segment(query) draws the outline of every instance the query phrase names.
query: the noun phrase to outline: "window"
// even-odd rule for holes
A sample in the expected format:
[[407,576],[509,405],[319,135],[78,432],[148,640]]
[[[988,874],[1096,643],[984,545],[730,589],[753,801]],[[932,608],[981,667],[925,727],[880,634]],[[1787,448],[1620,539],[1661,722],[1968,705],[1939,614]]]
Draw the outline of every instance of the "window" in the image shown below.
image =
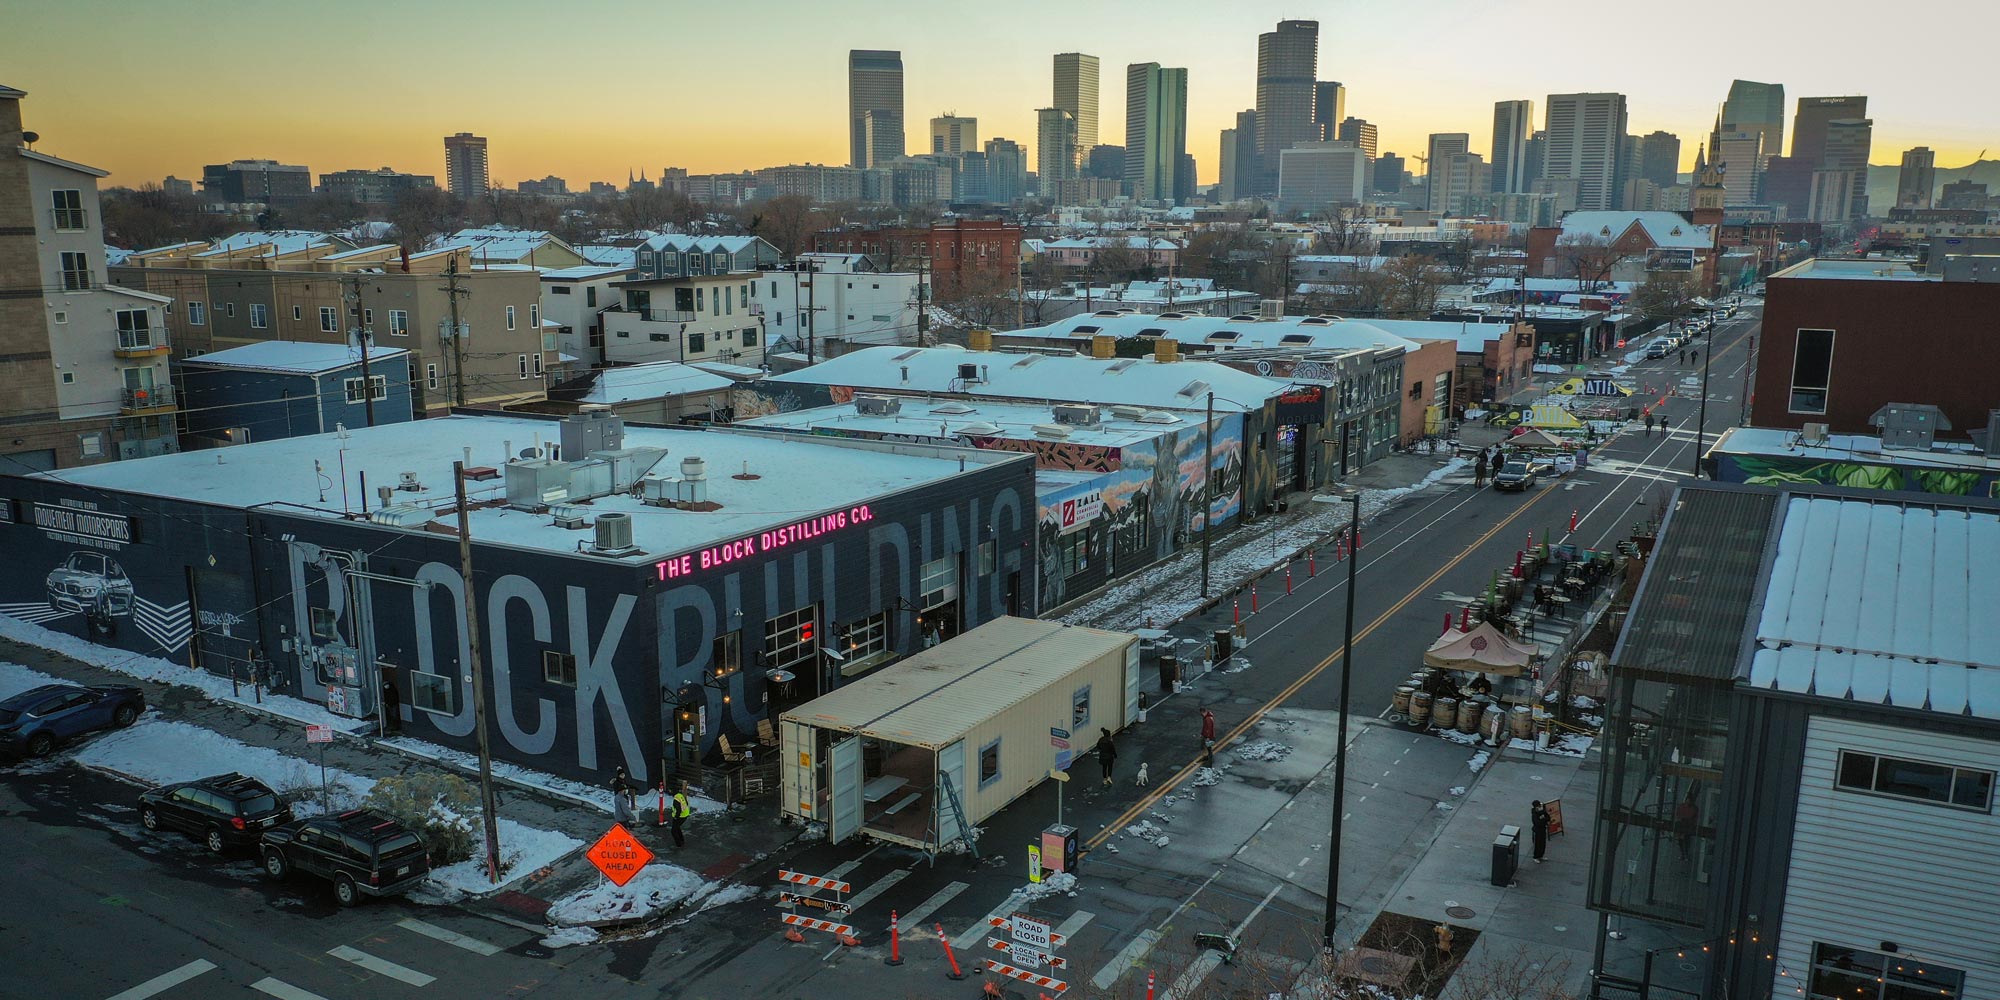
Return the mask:
[[1806,995],[1813,1000],[1915,1000],[1922,998],[1953,1000],[1962,996],[1965,975],[1963,971],[1902,955],[1873,952],[1815,942]]
[[745,345],[755,345],[757,338],[757,331],[753,328],[746,328],[741,331],[741,343]]
[[640,251],[638,254],[638,263],[640,268],[649,270],[654,267],[655,259],[655,254],[650,251]]
[[294,321],[303,321],[303,306],[295,304],[292,311]]
[[505,306],[505,325],[507,330],[512,330],[516,329],[516,307],[511,305]]
[[[997,543],[991,539],[979,543],[977,550],[977,564],[976,574],[981,577],[988,577],[997,572]],[[1144,521],[1144,518],[1139,518],[1134,521]]]
[[1823,414],[1827,412],[1827,400],[1835,331],[1821,329],[1801,329],[1797,330],[1789,410],[1796,413]]
[[105,440],[102,432],[79,434],[79,445],[81,455],[86,458],[103,456]]
[[740,287],[739,304],[747,309],[750,289],[750,285],[746,284]]
[[1843,750],[1839,754],[1836,784],[1839,788],[1929,802],[1985,812],[1990,809],[1995,776],[1993,772]]
[[62,252],[59,257],[64,291],[86,290],[91,287],[91,273],[87,254],[80,252]]
[[186,303],[187,309],[187,322],[191,325],[196,326],[205,325],[205,306],[203,302],[197,301],[190,301]]
[[252,303],[249,307],[249,321],[252,329],[263,329],[268,327],[267,306],[261,303]]
[[456,715],[456,692],[449,676],[412,670],[408,675],[411,683],[411,704],[418,710],[446,715]]
[[572,686],[576,685],[576,657],[572,654],[563,653],[553,650],[544,650],[543,658],[545,680],[549,683]]
[[519,379],[526,379],[530,377],[529,372],[529,363],[527,354],[521,354],[517,356]]
[[552,294],[565,295],[572,295],[572,289],[567,286],[558,285],[552,286],[547,290]]
[[434,363],[425,365],[426,375],[426,383],[427,389],[435,391],[439,388],[439,378],[438,365]]
[[586,286],[586,306],[594,308],[597,304],[597,288],[594,286]]
[[981,747],[979,754],[979,786],[982,790],[999,781],[1001,771],[1001,763],[1000,759],[1001,739],[997,738]]
[[921,567],[918,591],[918,606],[924,610],[929,610],[955,600],[957,596],[956,556],[948,555],[941,558],[927,562]]
[[705,334],[701,332],[689,332],[686,338],[686,353],[691,354],[702,353],[705,349]]
[[816,660],[816,606],[808,606],[765,621],[764,638],[764,667],[769,668],[788,668]]
[[[357,377],[344,379],[345,398],[348,403],[359,403],[364,402],[362,385],[364,379]],[[387,399],[386,386],[386,376],[370,375],[367,380],[370,389],[369,396],[376,400],[383,400]]]
[[532,361],[533,375],[539,378],[543,373],[543,357],[541,353],[537,352],[531,356]]
[[148,348],[152,346],[149,323],[149,313],[144,309],[117,310],[115,317],[118,333],[118,342],[121,349],[131,350]]
[[225,308],[225,315],[230,318],[234,318],[236,314],[235,304],[231,302],[224,304]]
[[62,372],[61,379],[62,384],[73,384],[75,381],[75,373],[71,372]]
[[389,332],[394,336],[408,336],[408,313],[404,310],[389,310]]
[[372,331],[373,325],[373,309],[363,309],[363,326]]
[[886,653],[890,650],[889,612],[882,611],[849,625],[845,633],[843,651],[849,663]]
[[713,644],[710,668],[714,678],[723,678],[737,673],[741,668],[741,629],[728,632],[718,636]]
[[335,307],[323,306],[318,309],[320,331],[324,333],[339,333],[338,318],[338,313]]
[[339,638],[337,626],[338,621],[336,612],[331,609],[313,607],[310,611],[310,625],[312,637],[321,640],[330,640]]
[[60,231],[73,231],[85,229],[87,224],[85,213],[82,206],[80,190],[52,190],[52,224],[54,229]]
[[530,304],[529,308],[531,328],[539,330],[540,326],[539,308],[538,304]]
[[1087,685],[1073,692],[1072,701],[1071,731],[1080,739],[1084,737],[1083,730],[1091,721],[1091,687]]

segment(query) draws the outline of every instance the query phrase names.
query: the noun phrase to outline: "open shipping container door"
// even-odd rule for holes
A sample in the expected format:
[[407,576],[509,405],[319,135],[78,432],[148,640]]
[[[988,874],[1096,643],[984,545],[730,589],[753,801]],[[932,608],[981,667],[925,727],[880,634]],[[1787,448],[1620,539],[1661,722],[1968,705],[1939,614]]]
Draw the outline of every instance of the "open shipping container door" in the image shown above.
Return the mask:
[[829,842],[836,844],[858,832],[863,824],[863,758],[860,738],[850,737],[833,744],[829,753],[830,806],[827,817]]
[[824,821],[817,808],[819,787],[815,750],[817,730],[797,721],[782,720],[780,769],[782,801],[786,810],[796,809],[798,815],[809,821]]
[[[945,793],[946,781],[940,779],[938,793],[933,798],[935,815],[933,828],[936,832],[934,846],[940,848],[959,838],[962,832],[958,819],[958,811]],[[937,770],[942,779],[948,779],[948,787],[956,794],[963,794],[965,755],[964,745],[961,740],[946,747],[936,753]]]
[[1138,720],[1140,690],[1142,685],[1139,644],[1135,642],[1127,646],[1125,652],[1124,675],[1124,711],[1122,722],[1123,726],[1130,726]]

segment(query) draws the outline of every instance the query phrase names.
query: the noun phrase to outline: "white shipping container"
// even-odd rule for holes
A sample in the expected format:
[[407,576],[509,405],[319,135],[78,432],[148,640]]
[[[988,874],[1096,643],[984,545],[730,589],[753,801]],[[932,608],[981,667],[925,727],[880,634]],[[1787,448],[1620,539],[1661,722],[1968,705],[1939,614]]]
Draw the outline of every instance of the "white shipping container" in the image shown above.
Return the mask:
[[1104,728],[1116,733],[1136,718],[1140,678],[1138,638],[1133,635],[1004,616],[782,714],[780,729],[783,809],[789,815],[826,824],[832,842],[862,835],[934,852],[962,838],[963,826],[979,824],[1045,779],[1059,759],[1055,739],[1067,739],[1072,758],[1088,752]]

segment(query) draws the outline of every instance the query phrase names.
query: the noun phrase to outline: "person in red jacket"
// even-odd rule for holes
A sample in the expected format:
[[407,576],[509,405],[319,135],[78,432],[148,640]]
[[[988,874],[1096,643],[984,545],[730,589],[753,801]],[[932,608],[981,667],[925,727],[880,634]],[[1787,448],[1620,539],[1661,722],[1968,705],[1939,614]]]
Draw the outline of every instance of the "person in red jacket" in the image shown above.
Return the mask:
[[1205,766],[1213,766],[1213,748],[1216,735],[1216,721],[1212,711],[1208,708],[1204,707],[1201,714],[1201,736]]

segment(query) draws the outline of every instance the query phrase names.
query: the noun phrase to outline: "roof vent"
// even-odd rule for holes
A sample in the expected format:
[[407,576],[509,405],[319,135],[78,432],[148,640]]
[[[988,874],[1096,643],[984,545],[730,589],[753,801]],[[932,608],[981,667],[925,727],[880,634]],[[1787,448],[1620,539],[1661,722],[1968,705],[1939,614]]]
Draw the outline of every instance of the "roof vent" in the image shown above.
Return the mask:
[[1822,422],[1808,422],[1803,424],[1801,435],[1802,441],[1809,445],[1825,445],[1829,439],[1829,424]]
[[1056,404],[1053,408],[1053,415],[1056,423],[1075,426],[1094,426],[1101,422],[1101,412],[1098,406],[1090,404]]
[[868,415],[894,415],[900,412],[901,400],[897,397],[873,394],[856,394],[853,400],[856,413]]
[[1109,408],[1115,418],[1134,420],[1142,418],[1146,412],[1143,408],[1127,405],[1114,405]]
[[957,366],[958,378],[961,382],[974,383],[982,381],[980,374],[980,368],[977,364],[967,363],[962,363]]
[[932,408],[929,412],[935,415],[962,415],[976,413],[976,408],[961,402],[949,402]]
[[1038,424],[1033,427],[1034,434],[1038,437],[1060,440],[1067,439],[1071,434],[1071,428],[1060,424]]
[[394,504],[378,508],[370,512],[369,519],[372,523],[398,527],[417,527],[428,523],[433,517],[432,512],[426,508],[416,504]]
[[399,472],[397,489],[403,491],[420,492],[424,489],[416,473],[412,471]]
[[1180,422],[1179,418],[1168,412],[1155,410],[1147,412],[1139,418],[1140,422],[1151,424],[1174,424]]
[[1211,391],[1212,387],[1208,382],[1197,379],[1189,383],[1178,391],[1178,395],[1194,398],[1202,396]]
[[561,504],[551,507],[555,527],[575,530],[588,527],[587,516],[587,509],[581,506],[572,504]]
[[984,437],[996,436],[1002,434],[1002,428],[994,424],[986,422],[973,422],[962,425],[956,429],[956,433],[961,436]]

